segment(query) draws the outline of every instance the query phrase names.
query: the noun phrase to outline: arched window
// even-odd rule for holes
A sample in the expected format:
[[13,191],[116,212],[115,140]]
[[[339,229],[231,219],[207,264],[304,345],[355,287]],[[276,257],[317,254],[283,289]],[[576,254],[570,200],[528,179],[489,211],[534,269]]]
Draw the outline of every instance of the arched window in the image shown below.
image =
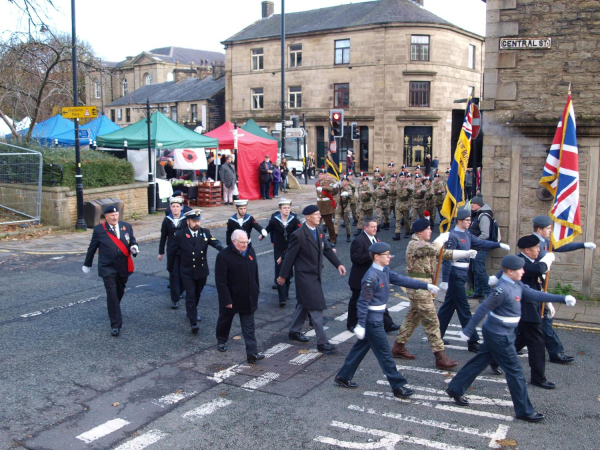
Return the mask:
[[145,85],[150,85],[152,81],[152,79],[151,75],[147,73],[146,75],[145,73]]
[[167,81],[169,81],[169,82],[174,80],[174,76],[172,72],[169,72],[167,75]]
[[123,95],[124,96],[128,94],[128,86],[127,79],[124,79],[122,83],[122,87]]

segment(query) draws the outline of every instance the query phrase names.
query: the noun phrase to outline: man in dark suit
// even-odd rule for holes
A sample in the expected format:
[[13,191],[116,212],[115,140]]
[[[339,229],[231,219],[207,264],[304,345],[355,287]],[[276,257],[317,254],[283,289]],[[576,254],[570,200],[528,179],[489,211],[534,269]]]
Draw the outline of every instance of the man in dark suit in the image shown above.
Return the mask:
[[[357,302],[360,294],[362,278],[372,265],[372,261],[369,255],[369,247],[374,243],[380,241],[375,236],[377,229],[377,221],[372,218],[366,218],[363,224],[363,230],[352,243],[350,249],[351,260],[353,264],[351,269],[348,283],[351,289],[352,293],[348,306],[347,329],[352,332],[358,323],[357,312]],[[394,323],[387,309],[386,309],[383,316],[384,322],[384,328],[386,332],[390,332],[399,330],[400,326]]]
[[103,279],[107,297],[108,314],[110,319],[112,336],[118,336],[122,325],[122,319],[120,305],[128,278],[134,270],[134,266],[131,256],[136,256],[139,252],[139,248],[135,239],[131,225],[125,222],[119,222],[119,212],[117,206],[109,206],[104,211],[105,222],[94,227],[92,237],[82,269],[85,274],[89,274],[95,253],[99,248],[98,274]]
[[259,280],[258,267],[254,250],[248,244],[249,238],[243,230],[235,230],[231,237],[232,243],[217,255],[215,266],[215,279],[219,302],[219,315],[216,330],[219,351],[223,352],[227,351],[227,343],[234,315],[239,314],[241,327],[246,346],[247,363],[254,363],[265,358],[264,354],[258,352],[255,330],[254,313],[257,309],[259,292]]
[[[196,334],[199,330],[197,322],[201,320],[198,314],[197,309],[201,293],[205,285],[209,272],[207,253],[207,249],[209,245],[221,252],[223,248],[220,242],[212,236],[209,230],[200,227],[201,210],[192,210],[184,215],[187,221],[187,227],[176,232],[169,242],[169,254],[178,256],[180,266],[179,271],[186,294],[186,314],[190,322],[192,333]],[[173,257],[173,261],[178,259]]]
[[295,269],[297,305],[289,332],[289,338],[302,342],[309,342],[308,338],[301,334],[301,330],[306,318],[310,314],[317,339],[317,350],[327,354],[334,352],[337,346],[330,344],[323,327],[323,310],[327,308],[322,288],[322,279],[323,257],[327,258],[338,270],[341,276],[345,275],[346,270],[331,247],[324,237],[320,226],[321,216],[317,205],[308,205],[303,211],[306,221],[302,227],[292,233],[287,251],[284,257],[277,282],[281,286],[285,284],[286,279],[290,277],[293,265]]
[[259,165],[260,179],[261,197],[264,199],[270,199],[270,186],[272,178],[272,166],[269,155],[265,155],[264,161]]

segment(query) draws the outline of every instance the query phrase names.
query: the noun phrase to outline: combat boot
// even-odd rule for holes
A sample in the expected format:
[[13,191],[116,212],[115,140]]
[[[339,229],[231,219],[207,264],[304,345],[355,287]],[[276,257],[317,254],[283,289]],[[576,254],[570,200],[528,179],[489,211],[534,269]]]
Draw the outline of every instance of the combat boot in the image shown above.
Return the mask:
[[393,237],[392,236],[392,240],[393,240],[397,241],[401,239],[401,237],[399,233],[395,233]]
[[412,360],[416,359],[416,355],[412,354],[406,349],[404,344],[401,344],[397,342],[395,342],[393,347],[392,349],[392,353],[393,357],[398,358],[410,360]]
[[436,363],[436,368],[443,370],[451,369],[459,365],[459,361],[454,361],[447,357],[444,350],[440,351],[434,352]]

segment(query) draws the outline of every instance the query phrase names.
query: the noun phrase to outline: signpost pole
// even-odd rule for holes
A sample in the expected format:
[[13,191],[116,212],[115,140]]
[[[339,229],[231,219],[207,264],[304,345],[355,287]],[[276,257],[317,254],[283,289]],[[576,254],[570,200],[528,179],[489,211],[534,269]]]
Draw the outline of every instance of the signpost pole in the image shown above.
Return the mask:
[[151,134],[151,116],[150,109],[149,98],[147,98],[146,106],[147,122],[148,148],[148,184],[149,206],[149,214],[154,214],[156,211],[155,203],[156,201],[156,197],[155,184],[153,174],[153,168]]
[[306,136],[306,122],[305,115],[303,112],[303,127],[305,131],[303,139],[304,145],[304,159],[303,159],[305,163],[304,169],[304,173],[305,185],[308,184],[308,172],[307,167],[308,167],[307,163],[308,163],[307,157]]

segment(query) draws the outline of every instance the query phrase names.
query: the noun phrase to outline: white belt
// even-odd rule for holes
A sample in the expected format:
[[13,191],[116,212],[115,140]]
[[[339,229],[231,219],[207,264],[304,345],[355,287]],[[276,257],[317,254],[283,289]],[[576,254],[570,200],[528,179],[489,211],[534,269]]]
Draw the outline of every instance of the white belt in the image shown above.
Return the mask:
[[518,323],[520,320],[520,316],[515,317],[513,316],[500,316],[492,312],[489,313],[489,314],[499,320],[505,323]]
[[386,309],[386,305],[384,304],[385,305],[369,306],[368,305],[368,310],[375,311],[383,311]]
[[332,201],[328,198],[321,198],[317,197],[317,201]]
[[452,266],[462,268],[469,268],[469,263],[457,262],[452,262]]

